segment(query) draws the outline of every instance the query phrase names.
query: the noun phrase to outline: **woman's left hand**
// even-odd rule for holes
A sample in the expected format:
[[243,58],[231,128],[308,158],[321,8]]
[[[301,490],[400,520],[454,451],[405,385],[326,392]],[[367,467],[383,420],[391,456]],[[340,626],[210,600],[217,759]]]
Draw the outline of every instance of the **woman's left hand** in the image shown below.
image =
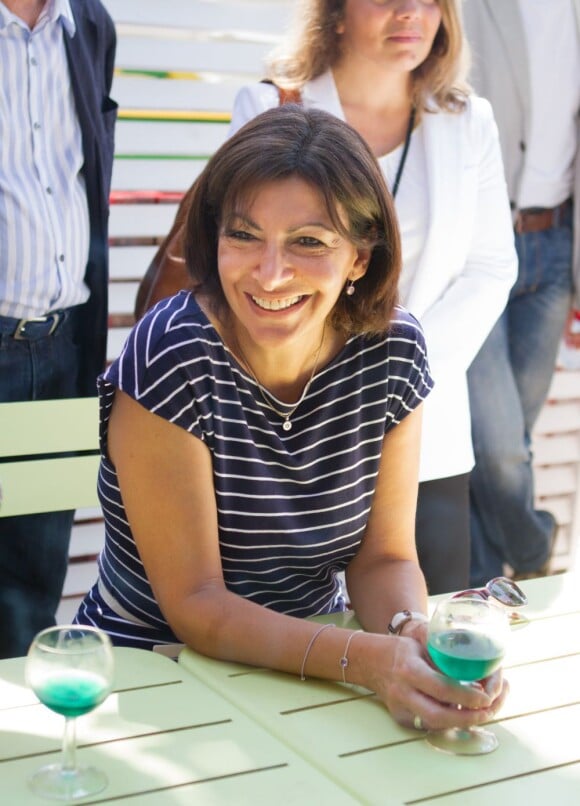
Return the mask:
[[400,635],[411,638],[417,641],[423,646],[426,647],[427,643],[427,637],[428,621],[423,622],[417,619],[413,619],[403,626]]

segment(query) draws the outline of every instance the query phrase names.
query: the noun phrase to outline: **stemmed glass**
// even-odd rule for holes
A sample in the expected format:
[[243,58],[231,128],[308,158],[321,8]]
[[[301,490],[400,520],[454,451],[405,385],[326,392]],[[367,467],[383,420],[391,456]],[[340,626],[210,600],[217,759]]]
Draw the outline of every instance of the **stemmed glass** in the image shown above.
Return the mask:
[[65,725],[61,763],[44,766],[30,778],[29,783],[33,792],[49,799],[69,801],[99,792],[107,786],[107,779],[104,773],[92,767],[79,766],[76,762],[75,718],[91,711],[104,701],[111,691],[113,680],[113,651],[109,637],[104,633],[91,627],[69,625],[52,627],[40,632],[34,639],[27,654],[25,670],[27,682],[41,702],[52,710],[65,717]]
[[[489,675],[501,664],[510,633],[508,619],[504,611],[484,598],[476,596],[446,599],[438,604],[428,626],[427,647],[433,661],[440,671],[464,685],[471,685]],[[446,752],[461,755],[474,755],[488,753],[498,748],[498,740],[494,733],[482,727],[471,727],[467,729],[455,728],[439,731],[429,731],[425,737],[431,745]]]

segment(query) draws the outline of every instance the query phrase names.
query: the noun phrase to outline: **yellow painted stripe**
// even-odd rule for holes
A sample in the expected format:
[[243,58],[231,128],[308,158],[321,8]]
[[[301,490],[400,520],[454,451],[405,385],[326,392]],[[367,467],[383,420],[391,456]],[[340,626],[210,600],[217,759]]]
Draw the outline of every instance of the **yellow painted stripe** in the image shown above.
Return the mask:
[[198,81],[203,80],[201,74],[194,71],[173,71],[146,69],[141,69],[121,68],[117,67],[114,71],[115,76],[129,76],[147,78],[186,80]]
[[165,110],[159,109],[120,109],[117,117],[121,120],[156,121],[192,122],[229,123],[231,119],[231,113],[227,112],[198,110],[175,110],[169,109]]

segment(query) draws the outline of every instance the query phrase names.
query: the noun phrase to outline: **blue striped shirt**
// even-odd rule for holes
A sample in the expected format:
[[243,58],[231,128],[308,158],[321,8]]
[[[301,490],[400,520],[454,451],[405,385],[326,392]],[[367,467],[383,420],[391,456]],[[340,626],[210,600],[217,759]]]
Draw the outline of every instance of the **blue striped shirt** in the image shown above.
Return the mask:
[[202,440],[211,453],[218,519],[219,543],[225,583],[229,590],[274,610],[300,617],[326,613],[342,607],[338,574],[356,554],[368,520],[378,472],[384,435],[422,401],[432,387],[421,329],[414,318],[399,307],[389,332],[379,338],[352,337],[340,353],[326,366],[318,370],[307,393],[292,417],[292,430],[283,431],[283,419],[264,403],[255,381],[234,358],[190,293],[183,292],[162,302],[133,329],[122,354],[100,381],[102,454],[98,489],[105,519],[106,543],[100,558],[100,587],[89,594],[78,618],[105,628],[120,642],[133,634],[156,643],[176,641],[155,601],[127,521],[115,469],[107,459],[107,427],[115,389],[120,388],[145,407]]
[[65,28],[70,35],[75,34],[75,23],[68,0],[49,0],[32,31],[0,1],[0,315],[20,318],[43,315],[49,311],[82,303],[88,299],[89,292],[83,280],[89,252],[89,220],[85,185],[81,170],[84,162],[81,132],[76,112],[63,38]]

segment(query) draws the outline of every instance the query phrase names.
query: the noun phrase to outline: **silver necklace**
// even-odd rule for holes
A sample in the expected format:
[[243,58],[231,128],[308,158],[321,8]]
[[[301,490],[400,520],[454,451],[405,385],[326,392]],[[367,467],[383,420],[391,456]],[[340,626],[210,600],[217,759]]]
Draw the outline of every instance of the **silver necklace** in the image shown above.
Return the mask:
[[291,418],[306,397],[314,377],[316,371],[324,340],[325,330],[324,325],[321,341],[317,350],[313,367],[309,378],[299,399],[289,410],[285,412],[278,409],[272,404],[270,393],[262,385],[258,379],[251,365],[245,355],[236,336],[236,344],[238,351],[257,386],[261,396],[266,405],[280,417],[283,421],[282,426],[283,430],[289,432],[292,428]]

